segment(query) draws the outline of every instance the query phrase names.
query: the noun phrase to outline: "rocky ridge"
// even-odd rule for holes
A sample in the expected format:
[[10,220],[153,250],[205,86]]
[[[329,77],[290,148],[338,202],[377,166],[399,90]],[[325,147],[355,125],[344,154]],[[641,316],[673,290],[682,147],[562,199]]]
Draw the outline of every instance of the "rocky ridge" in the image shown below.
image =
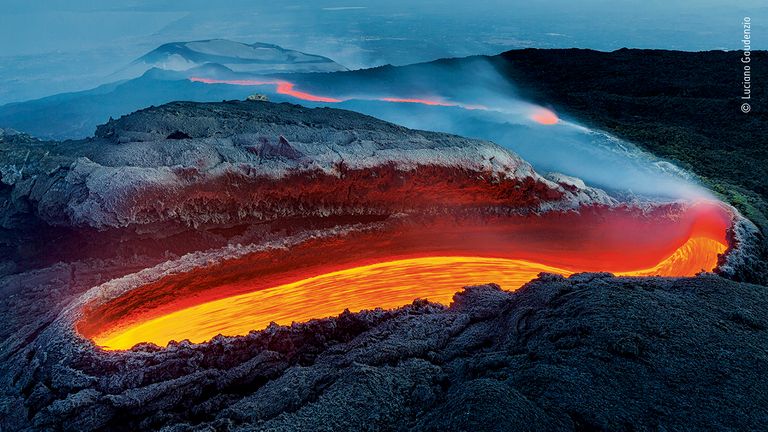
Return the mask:
[[[261,225],[291,218],[385,218],[396,213],[435,212],[457,207],[496,207],[518,212],[575,209],[583,205],[612,205],[616,202],[601,191],[559,180],[542,177],[520,158],[494,144],[451,135],[411,130],[349,111],[254,101],[201,104],[179,102],[142,110],[100,126],[95,137],[81,141],[49,142],[32,140],[0,143],[0,198],[0,224],[9,257],[23,258],[13,246],[23,242],[29,245],[27,256],[54,255],[61,259],[79,246],[61,246],[57,256],[50,244],[70,244],[68,238],[88,234],[98,239],[115,238],[124,245],[139,236],[154,241],[191,231],[210,247],[224,245],[220,240],[211,244],[209,228]],[[183,252],[199,249],[198,243]],[[34,236],[24,237],[24,232],[34,232]]]

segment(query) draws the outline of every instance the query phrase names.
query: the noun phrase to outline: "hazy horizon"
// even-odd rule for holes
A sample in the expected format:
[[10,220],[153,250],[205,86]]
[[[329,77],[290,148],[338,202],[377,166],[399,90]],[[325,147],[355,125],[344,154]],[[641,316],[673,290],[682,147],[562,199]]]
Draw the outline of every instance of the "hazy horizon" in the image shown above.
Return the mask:
[[752,16],[756,29],[768,16],[768,6],[753,0],[734,6],[723,0],[697,1],[624,1],[621,5],[603,0],[574,3],[560,0],[537,4],[521,1],[482,0],[469,3],[456,1],[360,1],[356,2],[320,1],[293,1],[276,6],[263,1],[227,0],[212,4],[203,0],[179,1],[133,1],[53,0],[37,1],[5,0],[0,24],[0,36],[6,43],[0,45],[0,78],[5,84],[0,92],[0,104],[93,87],[110,81],[110,75],[140,56],[162,44],[170,42],[223,38],[247,43],[264,42],[328,57],[351,69],[390,64],[400,65],[449,57],[497,53],[516,48],[589,48],[608,51],[624,47],[685,50],[740,49],[740,20],[746,15]]

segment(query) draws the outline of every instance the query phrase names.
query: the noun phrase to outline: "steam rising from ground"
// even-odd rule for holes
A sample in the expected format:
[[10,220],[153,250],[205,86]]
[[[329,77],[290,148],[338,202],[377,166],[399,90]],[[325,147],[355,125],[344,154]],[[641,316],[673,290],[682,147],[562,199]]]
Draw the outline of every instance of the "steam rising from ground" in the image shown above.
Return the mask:
[[522,99],[513,84],[500,73],[495,66],[482,59],[472,59],[467,66],[456,67],[439,63],[433,63],[393,69],[385,76],[367,71],[332,74],[295,74],[273,79],[190,78],[201,83],[254,87],[246,91],[272,94],[273,98],[314,106],[328,105],[357,111],[412,128],[450,133],[493,141],[513,151],[529,162],[541,173],[558,172],[583,179],[588,185],[598,187],[620,196],[672,199],[697,199],[711,196],[706,190],[697,185],[689,174],[671,164],[646,153],[634,145],[598,130],[594,130],[558,116],[554,109],[536,105]]

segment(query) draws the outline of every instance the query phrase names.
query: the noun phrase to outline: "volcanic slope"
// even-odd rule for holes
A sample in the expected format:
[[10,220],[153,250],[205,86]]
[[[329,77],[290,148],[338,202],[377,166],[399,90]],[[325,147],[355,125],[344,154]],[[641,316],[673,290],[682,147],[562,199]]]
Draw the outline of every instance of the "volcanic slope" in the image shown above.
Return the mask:
[[[1,142],[3,275],[0,280],[0,428],[9,430],[330,430],[512,430],[638,430],[716,427],[754,430],[766,420],[764,385],[766,366],[766,296],[763,287],[736,283],[711,274],[690,278],[617,278],[604,274],[543,276],[513,294],[488,285],[455,296],[450,307],[420,300],[400,309],[366,311],[258,331],[239,337],[216,337],[206,344],[172,343],[167,347],[145,344],[126,351],[103,351],[78,329],[93,308],[114,312],[137,303],[140,314],[151,306],[162,308],[187,293],[195,302],[234,277],[275,277],[298,263],[314,271],[343,256],[381,259],[379,252],[433,254],[434,240],[453,251],[498,252],[492,239],[536,241],[522,250],[578,264],[608,262],[618,254],[651,264],[674,251],[693,232],[731,242],[728,254],[715,261],[719,269],[748,265],[749,226],[720,204],[702,207],[683,203],[622,203],[565,175],[542,176],[513,154],[489,142],[407,129],[348,111],[259,102],[230,102],[209,104],[177,103],[147,109],[103,125],[92,139],[57,143],[18,137]],[[586,244],[614,248],[596,261],[600,248],[580,249]],[[602,236],[584,240],[589,227]],[[622,224],[599,224],[618,216]],[[552,243],[553,228],[562,234]],[[480,236],[466,243],[467,233]]]

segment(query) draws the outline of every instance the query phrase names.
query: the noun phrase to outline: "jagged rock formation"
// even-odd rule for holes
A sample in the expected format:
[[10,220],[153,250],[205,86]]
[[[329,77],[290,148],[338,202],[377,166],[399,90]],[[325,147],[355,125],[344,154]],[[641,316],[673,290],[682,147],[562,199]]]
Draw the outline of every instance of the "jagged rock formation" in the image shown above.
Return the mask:
[[39,141],[33,137],[32,137],[27,134],[8,128],[0,128],[0,143],[7,144],[26,144],[31,143]]
[[[172,103],[156,109],[144,110],[98,127],[94,140],[28,148],[17,146],[7,149],[4,166],[25,164],[27,173],[23,179],[11,180],[13,201],[29,203],[35,215],[51,225],[86,226],[99,229],[177,220],[195,224],[235,222],[249,217],[268,218],[267,213],[279,213],[284,217],[300,210],[304,216],[312,196],[285,196],[285,208],[269,209],[259,206],[259,198],[274,181],[285,181],[286,177],[303,177],[305,191],[330,180],[357,200],[326,194],[330,201],[324,211],[337,214],[355,210],[336,208],[351,202],[373,206],[378,199],[371,190],[412,187],[405,179],[420,175],[435,191],[447,181],[465,181],[475,173],[488,174],[485,184],[511,183],[504,196],[492,197],[499,204],[534,207],[541,202],[562,201],[563,206],[574,207],[593,202],[610,204],[608,196],[581,188],[589,197],[538,176],[526,162],[493,144],[448,135],[409,130],[362,115],[328,109],[309,109],[287,104],[236,102],[219,104]],[[229,185],[218,197],[220,210],[213,209],[211,200],[204,209],[195,205],[213,187],[224,181]],[[424,205],[400,196],[401,205]],[[273,193],[295,193],[295,189],[273,190]],[[430,165],[431,171],[414,169],[421,165]],[[300,201],[290,209],[291,199]]]

